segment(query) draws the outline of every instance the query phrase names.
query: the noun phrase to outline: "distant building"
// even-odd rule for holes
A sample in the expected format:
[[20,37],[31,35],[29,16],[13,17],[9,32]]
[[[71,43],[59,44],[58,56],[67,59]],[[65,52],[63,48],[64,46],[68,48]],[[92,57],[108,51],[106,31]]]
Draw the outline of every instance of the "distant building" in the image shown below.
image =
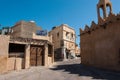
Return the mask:
[[7,35],[0,35],[0,73],[1,73],[13,70],[18,70],[30,68],[32,66],[47,66],[51,65],[54,61],[54,53],[53,49],[54,49],[52,42],[52,37],[48,36],[48,33],[46,36],[36,35],[36,31],[41,29],[40,27],[36,27],[35,23],[31,22],[20,21],[12,27],[13,32],[11,34]]
[[12,31],[11,27],[4,27],[0,30],[0,34],[3,35],[7,35],[11,33],[12,33]]
[[76,56],[80,56],[80,49],[77,44],[76,46],[75,44],[75,54]]
[[[80,29],[80,38],[81,54],[81,60],[82,64],[93,66],[101,68],[114,70],[119,71],[120,71],[120,14],[115,15],[112,11],[112,5],[110,1],[111,0],[99,0],[99,3],[97,4],[98,20],[98,24],[97,24],[94,22],[93,21],[90,27],[86,26],[85,29],[85,30]],[[103,12],[104,13],[100,13],[100,8]],[[100,15],[103,14],[103,16]],[[109,13],[108,11],[109,9]]]
[[68,58],[67,51],[68,51],[75,56],[75,49],[76,35],[75,30],[71,28],[66,24],[62,24],[62,25],[56,27],[52,27],[54,28],[49,32],[49,35],[52,35],[52,40],[54,41],[52,41],[54,45],[55,53],[55,58],[65,59]]

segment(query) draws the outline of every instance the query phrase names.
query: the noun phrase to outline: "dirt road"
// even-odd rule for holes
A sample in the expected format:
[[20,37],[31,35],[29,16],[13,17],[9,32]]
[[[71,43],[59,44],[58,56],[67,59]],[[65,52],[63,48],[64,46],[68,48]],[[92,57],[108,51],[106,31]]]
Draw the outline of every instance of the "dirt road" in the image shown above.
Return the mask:
[[33,67],[29,69],[25,70],[17,71],[13,71],[6,74],[0,75],[0,80],[120,80],[120,73],[112,72],[99,69],[91,67],[88,67],[80,64],[80,60],[78,59],[74,59],[76,60],[69,60],[61,62],[58,62],[53,66],[49,68],[41,67]]

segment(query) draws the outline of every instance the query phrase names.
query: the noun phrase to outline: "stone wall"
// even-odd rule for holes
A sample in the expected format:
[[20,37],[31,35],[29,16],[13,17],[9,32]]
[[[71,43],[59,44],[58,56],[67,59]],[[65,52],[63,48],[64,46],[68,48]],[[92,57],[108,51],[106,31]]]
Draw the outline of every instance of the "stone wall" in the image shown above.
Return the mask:
[[48,33],[50,34],[48,35],[52,35],[52,42],[54,45],[55,50],[56,49],[61,47],[61,41],[63,38],[62,34],[63,36],[62,27],[57,27]]
[[53,64],[52,59],[52,57],[48,57],[48,64],[49,66]]
[[12,57],[13,58],[8,58],[7,70],[9,71],[14,70],[21,70],[22,68],[22,63],[23,59],[22,58],[18,58]]
[[7,71],[7,64],[8,54],[8,50],[9,40],[9,36],[0,35],[0,73],[8,72]]
[[17,23],[11,28],[13,29],[13,33],[11,35],[15,37],[29,38],[32,38],[33,34],[34,32],[35,34],[37,30],[41,30],[41,28],[36,26],[37,25],[33,22],[29,22],[21,21]]
[[84,31],[80,30],[81,34],[80,42],[81,50],[81,56],[82,64],[94,66],[102,68],[116,70],[120,70],[119,68],[120,66],[120,15],[115,15],[117,16],[113,15],[115,16],[110,16],[105,20],[107,21],[104,21],[100,24],[95,24],[93,21],[91,27],[86,26]]

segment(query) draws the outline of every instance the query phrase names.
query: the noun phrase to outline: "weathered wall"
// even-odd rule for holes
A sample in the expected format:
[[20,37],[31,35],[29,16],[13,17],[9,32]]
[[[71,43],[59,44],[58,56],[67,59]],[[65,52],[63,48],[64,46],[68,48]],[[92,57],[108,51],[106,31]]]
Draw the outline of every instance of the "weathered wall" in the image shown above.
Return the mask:
[[21,21],[17,23],[16,22],[15,26],[12,27],[13,31],[12,36],[26,38],[32,38],[33,34],[34,32],[35,34],[37,30],[41,30],[41,28],[36,26],[36,24],[32,22],[29,22]]
[[30,45],[26,45],[25,48],[25,57],[23,65],[24,64],[25,64],[24,67],[26,69],[30,67]]
[[44,64],[46,67],[49,66],[48,61],[48,46],[47,43],[44,47],[45,51],[44,56]]
[[17,24],[13,27],[12,28],[13,31],[12,36],[19,37],[17,36],[21,36],[21,27],[20,23],[18,24]]
[[52,59],[52,57],[48,57],[48,64],[49,66],[53,64]]
[[63,27],[57,27],[48,33],[50,34],[48,35],[52,35],[52,42],[54,45],[55,50],[56,49],[61,47],[61,41],[63,38],[62,33],[63,35],[62,28]]
[[96,25],[96,28],[92,30],[91,31],[91,27],[89,30],[82,33],[81,36],[80,44],[81,48],[81,56],[82,64],[94,66],[102,68],[116,70],[120,70],[119,68],[120,66],[120,21],[116,18],[119,18],[120,16],[116,16],[115,18],[115,16],[111,19],[106,20],[106,22],[102,23],[105,25]]
[[49,42],[50,38],[49,36],[39,36],[34,33],[33,32],[32,38],[35,39],[44,40],[48,40]]
[[7,64],[8,54],[8,50],[9,40],[9,36],[0,35],[0,73],[6,72],[7,70]]
[[22,68],[22,60],[23,62],[22,58],[18,58],[12,57],[13,58],[8,58],[7,70],[9,71],[14,70],[21,70]]

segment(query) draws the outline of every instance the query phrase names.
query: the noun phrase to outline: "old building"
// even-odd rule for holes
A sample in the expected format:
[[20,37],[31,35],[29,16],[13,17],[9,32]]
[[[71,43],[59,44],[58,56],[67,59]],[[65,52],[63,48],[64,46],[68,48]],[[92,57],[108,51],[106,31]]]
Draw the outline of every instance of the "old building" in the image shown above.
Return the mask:
[[21,22],[18,22],[12,27],[13,31],[12,36],[26,38],[32,38],[35,33],[36,35],[37,30],[41,30],[41,29],[39,26],[38,28],[34,21],[27,22],[23,21],[19,21]]
[[9,35],[0,35],[0,66],[0,73],[6,72],[10,70],[18,70],[30,68],[32,66],[47,66],[51,65],[54,61],[54,52],[53,50],[54,48],[51,42],[52,42],[52,37],[48,36],[49,35],[43,36],[36,34],[36,31],[40,31],[42,29],[37,27],[36,27],[35,23],[31,22],[20,21],[12,27],[13,32]]
[[52,27],[54,28],[48,33],[51,35],[52,35],[53,45],[54,43],[55,54],[55,58],[59,58],[62,59],[60,58],[64,59],[68,58],[68,56],[66,52],[66,51],[70,51],[74,56],[75,54],[75,47],[76,37],[75,30],[71,28],[66,24],[62,24],[62,25],[56,27]]
[[76,56],[80,56],[80,49],[76,43],[75,48],[75,54]]
[[[120,14],[113,14],[112,9],[112,5],[110,1],[111,0],[99,0],[99,3],[97,5],[98,23],[97,25],[94,21],[92,22],[90,27],[89,28],[86,24],[85,29],[85,30],[80,29],[80,40],[81,52],[81,56],[82,64],[93,66],[101,68],[115,70],[120,71]],[[103,17],[102,15],[103,13]]]

